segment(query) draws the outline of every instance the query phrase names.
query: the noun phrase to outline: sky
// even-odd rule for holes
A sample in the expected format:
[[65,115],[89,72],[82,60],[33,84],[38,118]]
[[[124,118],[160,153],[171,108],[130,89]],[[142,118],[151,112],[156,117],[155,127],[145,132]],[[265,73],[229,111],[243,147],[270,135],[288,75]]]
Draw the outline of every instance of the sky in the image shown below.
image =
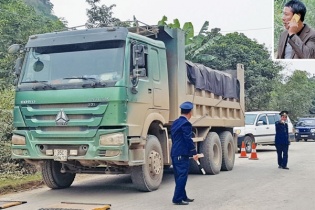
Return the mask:
[[[140,21],[150,25],[156,25],[161,18],[165,15],[168,19],[167,23],[171,23],[177,18],[182,25],[186,22],[192,22],[196,35],[198,33],[205,21],[209,21],[209,29],[216,28],[220,28],[223,34],[235,32],[243,33],[248,37],[255,40],[260,44],[264,44],[273,53],[273,0],[238,0],[234,1],[228,0],[196,0],[192,1],[174,0],[160,0],[156,1],[142,0],[101,0],[101,4],[108,6],[114,4],[117,6],[112,9],[113,16],[122,20],[132,20],[134,16]],[[89,6],[85,0],[50,0],[54,6],[53,11],[55,15],[68,21],[68,27],[73,27],[83,25],[87,22],[86,10]],[[287,65],[287,70],[288,74],[292,73],[295,69],[307,71],[311,74],[315,74],[315,61],[303,60],[292,60],[288,61],[284,61]]]

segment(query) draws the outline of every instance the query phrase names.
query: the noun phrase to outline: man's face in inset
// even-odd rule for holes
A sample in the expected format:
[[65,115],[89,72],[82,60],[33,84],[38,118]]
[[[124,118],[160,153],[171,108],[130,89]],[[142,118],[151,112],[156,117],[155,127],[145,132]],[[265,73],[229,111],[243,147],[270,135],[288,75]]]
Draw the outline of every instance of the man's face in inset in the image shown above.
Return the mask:
[[294,14],[293,13],[291,7],[284,7],[283,12],[282,21],[285,28],[287,31],[289,28],[289,23],[291,20]]

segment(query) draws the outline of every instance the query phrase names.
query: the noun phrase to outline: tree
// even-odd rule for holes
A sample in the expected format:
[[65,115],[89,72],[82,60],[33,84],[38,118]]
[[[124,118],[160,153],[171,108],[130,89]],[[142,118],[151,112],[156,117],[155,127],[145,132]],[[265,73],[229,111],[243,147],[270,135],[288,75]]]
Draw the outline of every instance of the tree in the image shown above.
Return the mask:
[[192,39],[192,44],[186,48],[186,58],[196,63],[200,63],[213,69],[222,70],[231,69],[235,69],[238,63],[242,63],[245,68],[245,102],[247,111],[254,110],[267,110],[269,105],[270,95],[271,92],[274,88],[274,84],[278,79],[278,73],[284,68],[277,62],[273,62],[270,57],[270,55],[266,47],[250,39],[243,34],[237,32],[224,35],[220,34],[220,28],[213,29],[209,32],[204,31],[204,27],[199,34]]
[[100,0],[86,0],[86,2],[92,7],[89,9],[87,9],[87,12],[88,20],[86,24],[88,28],[93,28],[111,26],[123,26],[128,27],[131,25],[127,22],[124,22],[120,21],[120,19],[113,17],[113,13],[112,10],[116,5],[114,4],[108,7],[106,5],[102,5],[98,6],[100,2]]
[[[274,48],[275,52],[273,53],[276,53],[278,45],[280,35],[283,30],[284,30],[282,20],[282,15],[283,8],[286,2],[290,1],[288,0],[275,0],[274,3]],[[303,2],[305,5],[307,9],[307,12],[305,18],[304,23],[307,23],[310,27],[315,28],[315,0],[303,0]]]
[[[183,26],[182,30],[185,31],[185,44],[187,44],[191,43],[191,38],[194,37],[194,28],[192,23],[190,22],[185,22]],[[169,19],[165,16],[164,15],[160,21],[158,21],[158,25],[161,26],[166,26],[166,25],[171,28],[179,28],[180,30],[180,23],[178,19],[174,19],[173,22],[173,23],[166,24],[168,23],[166,21]]]
[[52,14],[53,8],[53,4],[49,1],[51,0],[24,0],[25,3],[30,6],[34,8],[34,9],[38,14],[42,14],[44,16],[51,18],[53,20],[59,20],[57,19],[59,18]]
[[299,117],[309,115],[309,111],[313,105],[312,103],[315,97],[315,82],[312,78],[308,78],[309,74],[305,71],[295,70],[291,76],[287,76],[284,83],[279,82],[276,87],[272,94],[271,108],[275,110],[288,110],[290,113],[290,118],[294,121]]
[[0,89],[3,89],[9,86],[12,82],[14,78],[12,70],[16,56],[9,55],[7,52],[8,47],[12,44],[20,44],[25,45],[27,41],[29,36],[33,34],[37,34],[47,32],[51,32],[55,30],[59,30],[65,28],[64,24],[59,20],[53,20],[50,18],[36,13],[33,7],[28,6],[21,0],[7,0],[5,1],[0,1],[0,66]]

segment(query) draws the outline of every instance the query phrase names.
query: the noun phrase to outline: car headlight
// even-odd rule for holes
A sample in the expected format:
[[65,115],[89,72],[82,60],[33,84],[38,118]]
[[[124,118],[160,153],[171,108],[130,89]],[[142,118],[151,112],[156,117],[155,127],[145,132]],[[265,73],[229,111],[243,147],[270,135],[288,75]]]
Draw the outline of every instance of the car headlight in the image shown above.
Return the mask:
[[116,146],[123,145],[124,143],[124,134],[122,133],[114,133],[116,134],[101,135],[100,138],[100,145],[107,146]]
[[310,132],[314,133],[315,131],[314,127],[313,129],[310,129]]
[[241,132],[241,129],[235,129],[234,134],[235,132],[238,136]]

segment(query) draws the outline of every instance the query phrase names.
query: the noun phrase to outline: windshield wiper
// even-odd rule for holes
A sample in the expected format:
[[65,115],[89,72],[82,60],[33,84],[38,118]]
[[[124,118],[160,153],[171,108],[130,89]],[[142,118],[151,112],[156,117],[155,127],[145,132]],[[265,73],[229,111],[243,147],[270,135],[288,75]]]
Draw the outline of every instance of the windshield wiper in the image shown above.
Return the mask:
[[68,79],[66,80],[75,79],[90,80],[93,79],[91,80],[96,80],[96,78],[94,77],[78,76],[74,76],[70,77],[65,77],[61,79]]
[[82,76],[75,76],[71,77],[66,77],[61,79],[80,79],[84,80],[88,81],[86,80],[90,80],[94,81],[92,83],[84,84],[83,83],[82,87],[89,87],[89,86],[94,88],[95,87],[100,86],[105,87],[107,84],[105,82],[101,81],[98,79],[94,77]]
[[55,87],[50,84],[46,83],[49,81],[40,81],[36,80],[33,80],[29,81],[25,81],[20,83],[38,83],[42,85],[43,86],[33,86],[32,89],[35,90],[41,89],[45,90],[46,88],[55,89],[56,89]]

